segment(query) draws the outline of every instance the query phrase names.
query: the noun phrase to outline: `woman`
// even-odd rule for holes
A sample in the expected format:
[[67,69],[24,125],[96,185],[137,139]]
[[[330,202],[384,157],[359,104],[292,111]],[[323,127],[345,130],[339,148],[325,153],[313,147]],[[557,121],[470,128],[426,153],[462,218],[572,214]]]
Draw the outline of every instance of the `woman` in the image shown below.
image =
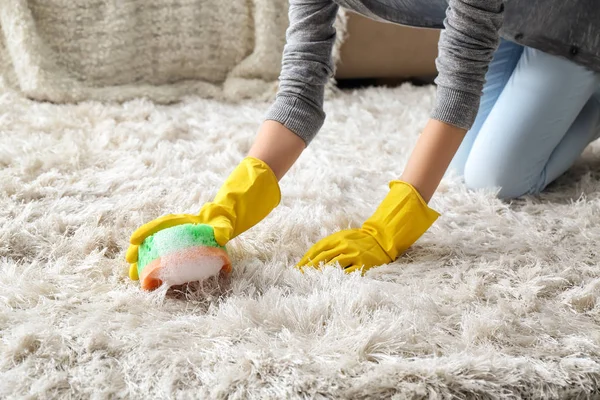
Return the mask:
[[324,87],[333,70],[331,53],[335,37],[334,22],[339,5],[375,19],[412,26],[444,29],[439,42],[437,97],[430,119],[420,137],[399,180],[391,182],[388,195],[361,228],[341,231],[322,239],[306,253],[298,266],[316,266],[322,263],[338,263],[348,272],[367,269],[393,261],[418,239],[433,223],[439,214],[426,206],[451,162],[454,168],[464,175],[467,185],[474,188],[499,187],[501,197],[508,198],[541,191],[568,168],[588,144],[600,135],[600,108],[598,90],[600,83],[600,9],[593,0],[511,0],[290,0],[289,21],[278,94],[249,154],[231,174],[213,201],[204,205],[198,215],[167,215],[142,226],[132,236],[127,258],[133,264],[137,259],[137,246],[148,236],[169,226],[191,222],[212,225],[219,245],[223,245],[264,218],[280,202],[279,182],[320,129],[325,117],[322,107]]

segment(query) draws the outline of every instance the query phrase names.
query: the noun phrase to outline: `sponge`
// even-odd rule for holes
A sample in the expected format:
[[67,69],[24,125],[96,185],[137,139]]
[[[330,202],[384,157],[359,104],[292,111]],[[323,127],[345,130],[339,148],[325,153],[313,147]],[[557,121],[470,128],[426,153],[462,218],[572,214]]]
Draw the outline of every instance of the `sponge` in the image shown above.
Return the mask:
[[170,286],[196,281],[200,281],[223,272],[228,274],[231,270],[231,263],[225,247],[218,244],[215,238],[213,229],[210,225],[189,223],[164,229],[146,238],[143,243],[139,246],[137,268],[142,289],[152,290],[163,284]]

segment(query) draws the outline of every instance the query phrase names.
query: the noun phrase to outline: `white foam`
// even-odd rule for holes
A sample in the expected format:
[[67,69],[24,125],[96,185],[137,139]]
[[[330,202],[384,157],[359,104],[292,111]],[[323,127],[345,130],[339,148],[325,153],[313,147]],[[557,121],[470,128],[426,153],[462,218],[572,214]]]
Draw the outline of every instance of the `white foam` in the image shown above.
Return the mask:
[[201,256],[196,258],[182,257],[179,254],[175,253],[161,258],[161,266],[158,278],[167,286],[179,285],[190,282],[202,281],[206,279],[219,274],[224,264],[223,260],[219,257],[213,256]]

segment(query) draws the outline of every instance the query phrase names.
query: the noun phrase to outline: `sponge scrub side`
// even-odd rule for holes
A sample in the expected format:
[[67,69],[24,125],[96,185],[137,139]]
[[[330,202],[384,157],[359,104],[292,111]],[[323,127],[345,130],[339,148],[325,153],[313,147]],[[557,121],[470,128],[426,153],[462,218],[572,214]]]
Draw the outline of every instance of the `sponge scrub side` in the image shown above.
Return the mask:
[[228,273],[231,269],[231,264],[225,247],[218,244],[214,235],[214,230],[211,226],[203,224],[184,224],[162,230],[146,238],[139,248],[138,253],[138,274],[143,289],[152,290],[164,283],[170,286],[195,281],[203,280],[222,271]]

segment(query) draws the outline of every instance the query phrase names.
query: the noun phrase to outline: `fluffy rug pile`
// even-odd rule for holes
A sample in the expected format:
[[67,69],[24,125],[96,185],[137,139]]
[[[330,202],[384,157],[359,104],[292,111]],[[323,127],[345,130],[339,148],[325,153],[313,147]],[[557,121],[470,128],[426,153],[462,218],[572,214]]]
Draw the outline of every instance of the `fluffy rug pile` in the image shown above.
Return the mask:
[[0,95],[0,398],[182,398],[281,399],[285,398],[410,399],[591,398],[600,386],[600,214],[600,147],[591,147],[579,163],[546,194],[508,204],[496,200],[492,192],[468,192],[458,179],[446,178],[431,204],[444,215],[420,241],[395,263],[372,270],[365,276],[347,275],[333,267],[302,274],[292,267],[314,241],[339,229],[361,224],[385,195],[388,181],[398,177],[432,105],[434,89],[405,86],[394,89],[371,89],[342,93],[327,103],[328,120],[322,132],[282,182],[283,202],[265,221],[232,242],[233,277],[175,290],[144,293],[128,279],[124,255],[129,234],[140,224],[168,212],[193,212],[213,197],[222,181],[248,150],[268,103],[228,104],[193,98],[169,107],[142,100],[107,105],[90,101],[70,106],[34,103],[10,91]]

